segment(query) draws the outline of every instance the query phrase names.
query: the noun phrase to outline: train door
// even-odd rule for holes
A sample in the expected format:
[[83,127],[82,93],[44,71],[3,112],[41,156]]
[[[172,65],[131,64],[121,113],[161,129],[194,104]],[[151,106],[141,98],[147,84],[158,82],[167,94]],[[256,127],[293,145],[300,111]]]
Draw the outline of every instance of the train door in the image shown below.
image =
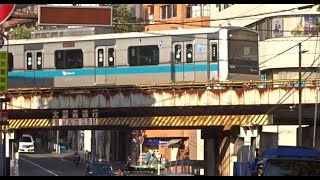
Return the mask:
[[99,46],[98,48],[97,46],[95,52],[96,56],[96,60],[95,77],[95,82],[97,85],[101,85],[106,84],[106,76],[105,59],[105,47],[103,46]]
[[106,67],[107,77],[106,75],[107,82],[105,83],[110,84],[115,84],[116,82],[116,76],[115,61],[116,57],[115,56],[115,46],[106,46],[106,59],[107,57]]
[[218,47],[218,40],[211,40],[209,41],[210,47],[209,46],[210,51],[208,61],[207,71],[208,75],[208,80],[211,80],[218,79]]
[[97,85],[110,84],[115,84],[116,77],[115,68],[114,69],[115,63],[115,47],[113,46],[100,46],[96,48],[96,57],[95,82]]
[[174,73],[175,82],[188,81],[194,81],[195,73],[194,53],[194,46],[192,41],[188,42],[174,42],[173,45],[174,59],[174,69],[173,73]]
[[41,50],[29,50],[25,51],[25,60],[24,65],[25,63],[25,74],[24,85],[27,87],[43,87],[44,85],[44,81],[43,62],[43,51]]

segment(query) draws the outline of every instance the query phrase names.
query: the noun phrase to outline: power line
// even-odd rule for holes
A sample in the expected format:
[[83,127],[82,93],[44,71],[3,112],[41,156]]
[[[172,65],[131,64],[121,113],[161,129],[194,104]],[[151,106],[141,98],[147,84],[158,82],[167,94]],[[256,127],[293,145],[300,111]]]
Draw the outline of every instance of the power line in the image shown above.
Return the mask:
[[[277,104],[270,108],[266,113],[267,114],[271,113],[273,111],[281,104],[291,96],[294,92],[295,91],[291,91],[291,90],[295,90],[293,86],[292,89],[289,91],[287,91],[287,93],[283,95],[277,103]],[[317,61],[320,59],[320,54],[316,59],[316,56],[314,56],[314,60],[310,67],[311,68],[315,63]],[[314,72],[312,72],[304,79],[308,79]],[[320,64],[319,62],[316,68],[319,68]],[[303,72],[305,73],[301,76],[303,76],[308,72]],[[317,48],[317,44],[316,43],[315,49]],[[318,36],[317,37],[318,39]],[[292,94],[289,94],[290,93]]]

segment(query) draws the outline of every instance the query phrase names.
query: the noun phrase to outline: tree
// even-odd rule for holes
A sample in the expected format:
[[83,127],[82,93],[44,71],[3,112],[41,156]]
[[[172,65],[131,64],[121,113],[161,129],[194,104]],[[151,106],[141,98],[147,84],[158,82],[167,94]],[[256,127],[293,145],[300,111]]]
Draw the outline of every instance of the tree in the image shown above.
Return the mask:
[[21,25],[19,24],[15,27],[13,28],[12,37],[14,39],[30,39],[31,37],[31,33],[34,31],[40,30],[44,30],[57,29],[65,28],[68,26],[51,26],[45,25],[47,26],[40,26],[37,21],[36,24],[33,26],[29,28],[25,25]]
[[117,33],[134,32],[139,32],[144,31],[144,25],[140,22],[144,22],[140,19],[132,18],[132,15],[130,10],[127,6],[126,4],[100,4],[100,6],[111,6],[113,11],[113,24],[115,25],[115,29]]
[[30,39],[31,37],[31,32],[32,30],[30,28],[26,27],[27,26],[23,24],[23,25],[18,24],[13,30],[12,34],[11,34],[13,39]]

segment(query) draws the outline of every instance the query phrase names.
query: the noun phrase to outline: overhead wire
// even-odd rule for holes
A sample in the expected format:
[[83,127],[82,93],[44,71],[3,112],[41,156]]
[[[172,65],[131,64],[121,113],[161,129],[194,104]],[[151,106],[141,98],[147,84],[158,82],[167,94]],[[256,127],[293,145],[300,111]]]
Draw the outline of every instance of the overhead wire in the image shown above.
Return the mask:
[[[295,92],[291,90],[295,90],[293,86],[290,91],[288,91],[281,97],[277,103],[266,112],[266,114],[270,114],[273,111],[278,107],[292,95]],[[320,54],[316,59],[316,53],[318,45],[318,41],[317,40],[315,47],[315,51],[314,60],[310,66],[310,67],[314,67],[312,66],[314,65],[317,60],[318,62],[320,58]],[[315,72],[311,72],[306,79],[307,79]],[[320,63],[317,63],[319,64],[316,66],[317,70],[320,66]],[[308,72],[303,72],[302,78],[306,73]],[[317,34],[317,39],[319,39],[319,37]]]

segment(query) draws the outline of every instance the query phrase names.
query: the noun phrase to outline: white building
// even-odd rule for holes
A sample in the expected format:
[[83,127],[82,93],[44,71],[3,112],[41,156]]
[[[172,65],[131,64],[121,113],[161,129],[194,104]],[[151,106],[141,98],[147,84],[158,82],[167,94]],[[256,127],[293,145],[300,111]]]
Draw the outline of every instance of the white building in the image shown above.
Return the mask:
[[317,68],[320,62],[319,57],[319,38],[317,38],[316,24],[319,22],[320,12],[316,11],[319,5],[315,5],[311,8],[307,8],[300,10],[297,8],[311,4],[226,4],[213,4],[211,7],[211,14],[210,19],[215,21],[211,21],[211,26],[225,26],[229,25],[236,26],[243,26],[258,30],[260,38],[259,51],[261,74],[263,79],[292,79],[298,75],[299,51],[297,46],[285,52],[284,51],[303,41],[301,49],[309,51],[302,55],[302,67],[304,67],[301,72],[308,72],[302,77],[305,78],[320,77]]
[[[319,33],[316,29],[316,24],[320,22],[320,12],[316,11],[319,5],[299,10],[297,8],[312,4],[212,4],[210,11],[210,26],[214,27],[225,26],[242,26],[251,28],[258,31],[260,39],[259,48],[259,59],[262,79],[292,79],[298,77],[299,55],[299,50],[297,44],[302,43],[302,50],[308,50],[308,52],[302,54],[302,71],[303,78],[307,78],[320,77],[320,70],[317,68],[320,64],[319,55],[320,51]],[[222,174],[227,175],[232,175],[233,166],[233,162],[242,162],[244,158],[240,158],[245,154],[248,154],[254,148],[246,149],[249,143],[251,147],[258,147],[262,149],[269,148],[273,148],[277,146],[297,146],[297,126],[263,126],[261,134],[257,135],[257,140],[253,143],[249,141],[246,145],[246,140],[251,139],[254,135],[245,133],[241,136],[244,140],[239,137],[235,143],[236,146],[237,141],[242,141],[243,147],[239,146],[245,151],[234,150],[232,157],[224,163],[230,164],[230,171],[221,170]]]

